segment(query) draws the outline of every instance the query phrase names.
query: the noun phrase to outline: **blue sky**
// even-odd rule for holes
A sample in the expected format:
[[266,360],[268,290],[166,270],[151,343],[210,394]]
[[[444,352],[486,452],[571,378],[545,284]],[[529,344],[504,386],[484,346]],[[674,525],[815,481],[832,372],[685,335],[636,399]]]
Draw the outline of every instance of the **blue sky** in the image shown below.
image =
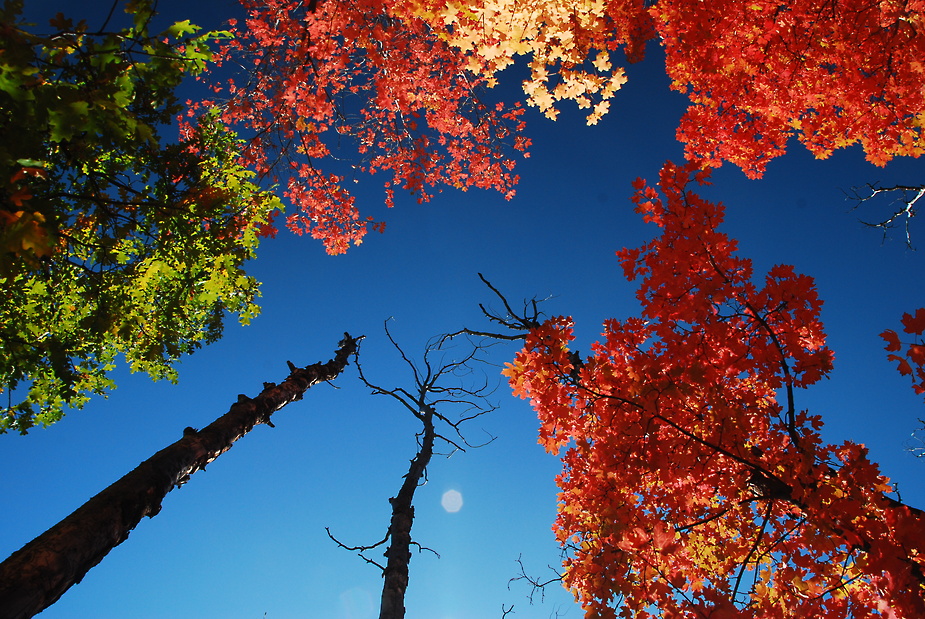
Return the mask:
[[[533,297],[545,299],[544,312],[575,316],[579,350],[587,351],[605,319],[635,314],[634,287],[623,280],[614,251],[644,243],[657,233],[632,211],[630,182],[640,175],[654,181],[665,159],[681,160],[682,149],[673,137],[685,100],[670,90],[655,49],[647,61],[628,68],[629,81],[599,126],[589,128],[570,105],[554,124],[528,109],[531,157],[518,165],[522,180],[512,203],[493,193],[446,191],[424,206],[407,197],[386,213],[379,178],[360,184],[361,209],[388,224],[385,235],[373,234],[345,256],[327,257],[319,243],[285,234],[263,244],[251,272],[263,282],[263,314],[248,328],[229,323],[225,339],[182,361],[178,386],[120,372],[116,391],[46,430],[0,437],[0,512],[6,516],[0,555],[7,556],[162,447],[179,439],[185,426],[202,427],[227,410],[239,393],[255,395],[264,381],[279,381],[287,375],[286,360],[302,365],[329,359],[343,331],[363,335],[364,369],[370,379],[385,385],[410,385],[410,377],[383,334],[382,322],[392,316],[391,332],[410,355],[417,355],[429,337],[465,326],[483,326],[477,304],[494,300],[475,275],[481,271],[514,302]],[[165,500],[161,514],[145,521],[42,618],[299,618],[365,619],[378,616],[379,571],[327,540],[326,526],[348,545],[380,540],[388,525],[389,505],[414,454],[414,419],[386,398],[370,397],[351,367],[332,386],[321,385],[273,417],[276,429],[261,426]],[[925,254],[907,249],[900,233],[884,241],[879,232],[862,227],[844,192],[868,182],[917,184],[923,180],[923,162],[908,159],[875,169],[853,148],[818,162],[794,142],[788,155],[771,163],[764,180],[751,181],[730,165],[719,170],[703,195],[728,205],[726,230],[754,262],[759,277],[773,264],[788,263],[815,278],[824,303],[823,318],[837,359],[832,377],[798,396],[798,406],[823,415],[826,440],[864,442],[909,503],[925,507],[925,492],[919,484],[925,465],[904,451],[904,443],[924,415],[921,399],[885,359],[878,332],[899,326],[901,313],[925,305],[920,286]],[[568,594],[552,586],[542,604],[528,605],[529,586],[515,581],[518,555],[533,575],[544,576],[560,559],[552,533],[559,462],[536,445],[536,417],[525,403],[512,398],[493,367],[486,366],[499,410],[472,423],[469,435],[476,443],[486,432],[498,438],[484,448],[435,459],[416,499],[415,539],[441,555],[414,554],[406,603],[410,618],[473,619],[501,617],[501,607],[513,604],[516,618],[582,617]],[[164,15],[215,26],[235,8],[230,0],[214,1],[188,14],[184,2],[161,0]],[[439,500],[447,490],[459,491],[465,503],[457,513],[446,513]],[[515,97],[518,75],[512,71],[495,97]],[[490,357],[496,365],[510,359],[515,348],[498,346]],[[925,228],[914,237],[925,248]]]

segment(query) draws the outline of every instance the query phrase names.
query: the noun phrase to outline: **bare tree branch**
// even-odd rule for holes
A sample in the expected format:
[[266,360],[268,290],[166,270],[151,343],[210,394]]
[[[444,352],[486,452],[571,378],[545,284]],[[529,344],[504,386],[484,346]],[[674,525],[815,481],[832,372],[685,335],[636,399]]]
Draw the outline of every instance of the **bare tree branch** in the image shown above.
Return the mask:
[[864,190],[855,189],[850,197],[858,203],[855,208],[864,203],[871,202],[880,197],[889,197],[888,204],[892,213],[879,221],[860,221],[866,226],[883,229],[884,239],[887,235],[889,230],[895,227],[899,221],[902,221],[906,243],[908,247],[912,248],[910,225],[912,219],[916,214],[917,203],[925,194],[925,185],[912,186],[908,185],[895,185],[887,187],[881,187],[875,183],[867,184]]
[[362,553],[379,547],[387,542],[389,538],[388,534],[381,540],[373,544],[365,546],[348,546],[336,538],[331,532],[329,527],[325,527],[325,530],[329,538],[333,541],[340,547],[351,552],[356,552],[358,556],[368,563],[377,567],[384,572],[386,568],[379,563],[369,558]]
[[482,273],[477,274],[481,280],[501,301],[505,312],[498,312],[487,307],[483,304],[478,304],[482,312],[489,321],[504,327],[511,332],[496,332],[476,330],[465,328],[454,333],[448,334],[443,338],[451,339],[460,335],[467,335],[492,339],[514,341],[524,339],[529,331],[539,326],[542,316],[538,309],[539,303],[535,298],[524,302],[523,309],[520,313],[514,311],[507,299]]
[[906,450],[918,458],[925,458],[925,420],[919,419],[921,426],[913,431],[910,437],[906,442]]
[[561,583],[563,575],[551,566],[547,566],[556,576],[545,580],[527,574],[525,567],[522,560],[522,556],[518,556],[516,563],[518,564],[520,575],[509,580],[508,589],[510,589],[511,583],[523,580],[531,586],[531,590],[527,597],[530,604],[534,604],[534,597],[538,592],[540,595],[541,604],[545,598],[545,588],[554,583]]

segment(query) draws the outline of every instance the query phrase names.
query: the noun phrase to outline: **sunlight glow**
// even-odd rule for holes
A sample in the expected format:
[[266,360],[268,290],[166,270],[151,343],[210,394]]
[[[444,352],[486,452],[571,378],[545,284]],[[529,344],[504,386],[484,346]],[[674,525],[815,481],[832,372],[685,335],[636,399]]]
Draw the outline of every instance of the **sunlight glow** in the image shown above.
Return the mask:
[[449,513],[454,513],[459,511],[463,505],[463,499],[461,493],[455,490],[448,490],[442,495],[441,502],[442,507]]

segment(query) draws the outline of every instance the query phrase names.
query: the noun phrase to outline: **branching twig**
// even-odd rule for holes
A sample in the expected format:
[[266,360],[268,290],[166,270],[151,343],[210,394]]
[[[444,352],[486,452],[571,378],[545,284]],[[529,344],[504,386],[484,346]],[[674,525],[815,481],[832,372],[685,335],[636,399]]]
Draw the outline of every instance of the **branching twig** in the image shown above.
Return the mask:
[[514,341],[524,339],[529,331],[540,326],[541,313],[538,308],[539,302],[535,298],[524,302],[524,307],[521,313],[515,312],[504,295],[485,278],[480,272],[478,275],[481,280],[500,300],[504,307],[504,313],[493,311],[482,304],[478,304],[483,314],[489,321],[502,326],[511,331],[510,333],[504,333],[475,330],[465,328],[459,331],[444,336],[445,339],[451,339],[460,335],[467,335],[492,339]]
[[910,437],[906,442],[906,450],[918,458],[925,458],[925,420],[919,419],[921,426],[913,431]]
[[325,527],[325,530],[329,538],[333,541],[340,547],[351,552],[356,552],[358,556],[368,563],[374,565],[384,572],[386,568],[374,560],[367,558],[363,553],[381,546],[388,541],[389,537],[388,533],[381,541],[367,546],[348,546],[336,538],[331,532],[329,527]]
[[539,591],[540,597],[540,602],[543,602],[545,598],[545,588],[551,584],[562,582],[563,575],[551,566],[547,566],[556,576],[548,579],[544,581],[536,577],[527,574],[521,556],[516,559],[520,571],[520,575],[509,580],[508,589],[510,589],[510,584],[517,581],[524,580],[531,586],[531,590],[527,597],[530,604],[534,604],[534,597]]
[[880,221],[868,221],[860,220],[864,225],[882,229],[885,238],[888,230],[894,227],[898,220],[903,219],[903,223],[906,243],[908,247],[912,248],[910,225],[911,220],[916,214],[916,207],[918,202],[925,194],[925,185],[912,186],[902,185],[896,185],[888,187],[880,187],[875,183],[866,185],[866,189],[863,193],[856,188],[850,197],[858,203],[855,208],[865,202],[869,202],[882,195],[890,195],[893,199],[889,201],[893,213]]

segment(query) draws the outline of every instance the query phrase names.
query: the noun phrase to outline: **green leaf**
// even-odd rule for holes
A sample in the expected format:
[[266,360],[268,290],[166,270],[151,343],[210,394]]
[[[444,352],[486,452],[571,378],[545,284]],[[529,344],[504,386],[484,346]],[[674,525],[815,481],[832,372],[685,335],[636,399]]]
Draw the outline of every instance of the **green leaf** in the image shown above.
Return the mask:
[[69,140],[79,133],[95,129],[89,122],[89,104],[85,101],[76,101],[64,105],[57,109],[48,109],[49,125],[49,140],[53,142],[60,142]]
[[183,20],[175,23],[166,30],[166,34],[167,34],[175,38],[179,38],[187,34],[192,34],[201,29],[201,27],[191,24],[189,20]]

